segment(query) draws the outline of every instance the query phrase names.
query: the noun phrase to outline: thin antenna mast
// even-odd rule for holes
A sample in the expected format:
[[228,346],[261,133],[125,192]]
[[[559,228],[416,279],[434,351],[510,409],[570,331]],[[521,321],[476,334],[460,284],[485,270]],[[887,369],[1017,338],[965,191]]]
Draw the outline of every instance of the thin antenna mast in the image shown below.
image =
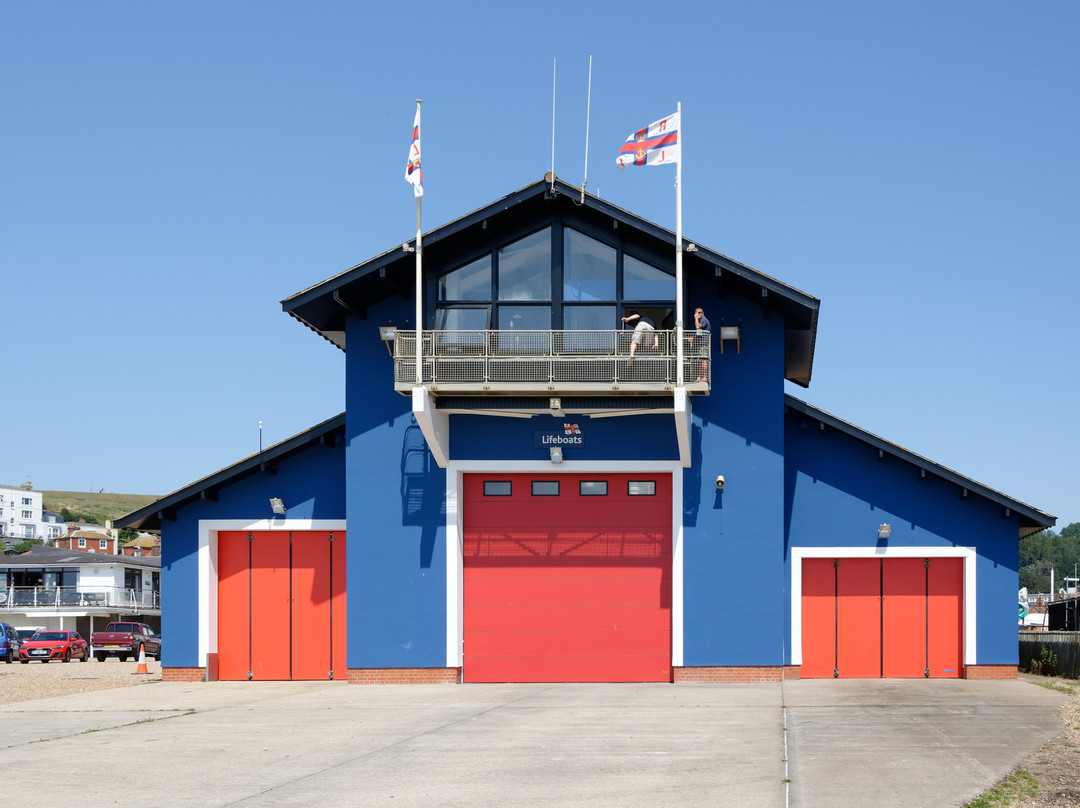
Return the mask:
[[556,176],[555,171],[555,112],[556,108],[555,104],[556,90],[556,74],[557,60],[553,56],[553,82],[552,105],[552,132],[551,161],[550,182],[552,191],[554,191],[554,185]]
[[585,155],[584,176],[581,188],[581,202],[583,205],[585,198],[585,190],[587,182],[588,153],[589,139],[589,124],[591,105],[591,83],[592,57],[590,54],[589,60],[587,107],[585,146]]

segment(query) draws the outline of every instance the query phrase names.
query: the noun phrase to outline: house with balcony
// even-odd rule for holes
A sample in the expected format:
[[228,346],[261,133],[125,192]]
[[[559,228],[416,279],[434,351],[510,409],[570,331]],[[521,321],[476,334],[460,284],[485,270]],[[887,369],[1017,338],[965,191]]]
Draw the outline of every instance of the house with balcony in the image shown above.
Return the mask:
[[6,538],[5,544],[13,545],[27,539],[49,541],[63,533],[63,522],[59,516],[43,508],[43,494],[39,491],[34,491],[30,483],[25,483],[20,486],[0,486],[0,538]]
[[0,556],[0,619],[17,627],[30,627],[78,631],[85,639],[111,621],[126,619],[149,623],[156,631],[160,626],[160,558],[127,557],[63,548],[34,546],[28,553]]
[[[810,387],[819,315],[818,299],[750,266],[550,177],[376,256],[282,301],[284,311],[345,356],[345,412],[123,517],[117,524],[162,536],[164,678],[242,680],[348,678],[350,682],[778,681],[784,677],[1015,677],[1018,541],[1054,523],[1054,517],[786,393],[785,383]],[[732,618],[734,604],[755,604],[754,623]],[[689,326],[698,307],[712,323],[707,332]]]

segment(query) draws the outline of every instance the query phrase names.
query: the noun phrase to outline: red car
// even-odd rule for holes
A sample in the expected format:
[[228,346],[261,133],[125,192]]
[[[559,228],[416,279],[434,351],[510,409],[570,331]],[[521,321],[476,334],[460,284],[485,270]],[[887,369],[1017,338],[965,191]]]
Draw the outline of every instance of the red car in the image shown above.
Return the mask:
[[23,642],[19,652],[19,659],[22,664],[27,664],[32,660],[39,660],[45,663],[55,659],[67,662],[74,657],[78,657],[82,662],[86,662],[90,655],[89,644],[76,631],[42,630],[35,633],[30,639]]

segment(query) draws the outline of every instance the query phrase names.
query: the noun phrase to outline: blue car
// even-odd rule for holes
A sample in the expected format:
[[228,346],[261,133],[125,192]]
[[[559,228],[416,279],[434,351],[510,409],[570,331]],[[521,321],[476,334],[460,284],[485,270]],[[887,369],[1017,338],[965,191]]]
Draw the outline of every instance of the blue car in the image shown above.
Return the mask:
[[6,664],[10,664],[19,658],[19,650],[21,646],[21,641],[20,636],[17,630],[7,623],[0,622],[0,656]]

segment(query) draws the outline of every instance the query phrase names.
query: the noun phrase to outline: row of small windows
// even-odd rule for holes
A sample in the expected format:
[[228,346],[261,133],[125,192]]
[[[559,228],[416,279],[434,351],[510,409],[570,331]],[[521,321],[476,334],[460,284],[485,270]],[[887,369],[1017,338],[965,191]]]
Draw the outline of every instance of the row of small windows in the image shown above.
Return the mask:
[[547,330],[555,326],[570,330],[601,330],[617,328],[620,301],[633,301],[636,308],[657,308],[649,313],[661,329],[675,294],[673,275],[568,227],[562,228],[562,289],[553,289],[552,254],[553,228],[548,227],[440,276],[437,289],[438,313],[436,327],[445,330],[484,330],[493,327],[500,330]]
[[[582,480],[578,482],[580,496],[608,496],[608,480]],[[484,496],[513,496],[513,486],[511,480],[488,480],[483,483]],[[532,480],[531,485],[531,496],[559,496],[561,481],[555,480]],[[627,482],[627,495],[632,496],[656,496],[656,482],[651,480],[632,480]]]

